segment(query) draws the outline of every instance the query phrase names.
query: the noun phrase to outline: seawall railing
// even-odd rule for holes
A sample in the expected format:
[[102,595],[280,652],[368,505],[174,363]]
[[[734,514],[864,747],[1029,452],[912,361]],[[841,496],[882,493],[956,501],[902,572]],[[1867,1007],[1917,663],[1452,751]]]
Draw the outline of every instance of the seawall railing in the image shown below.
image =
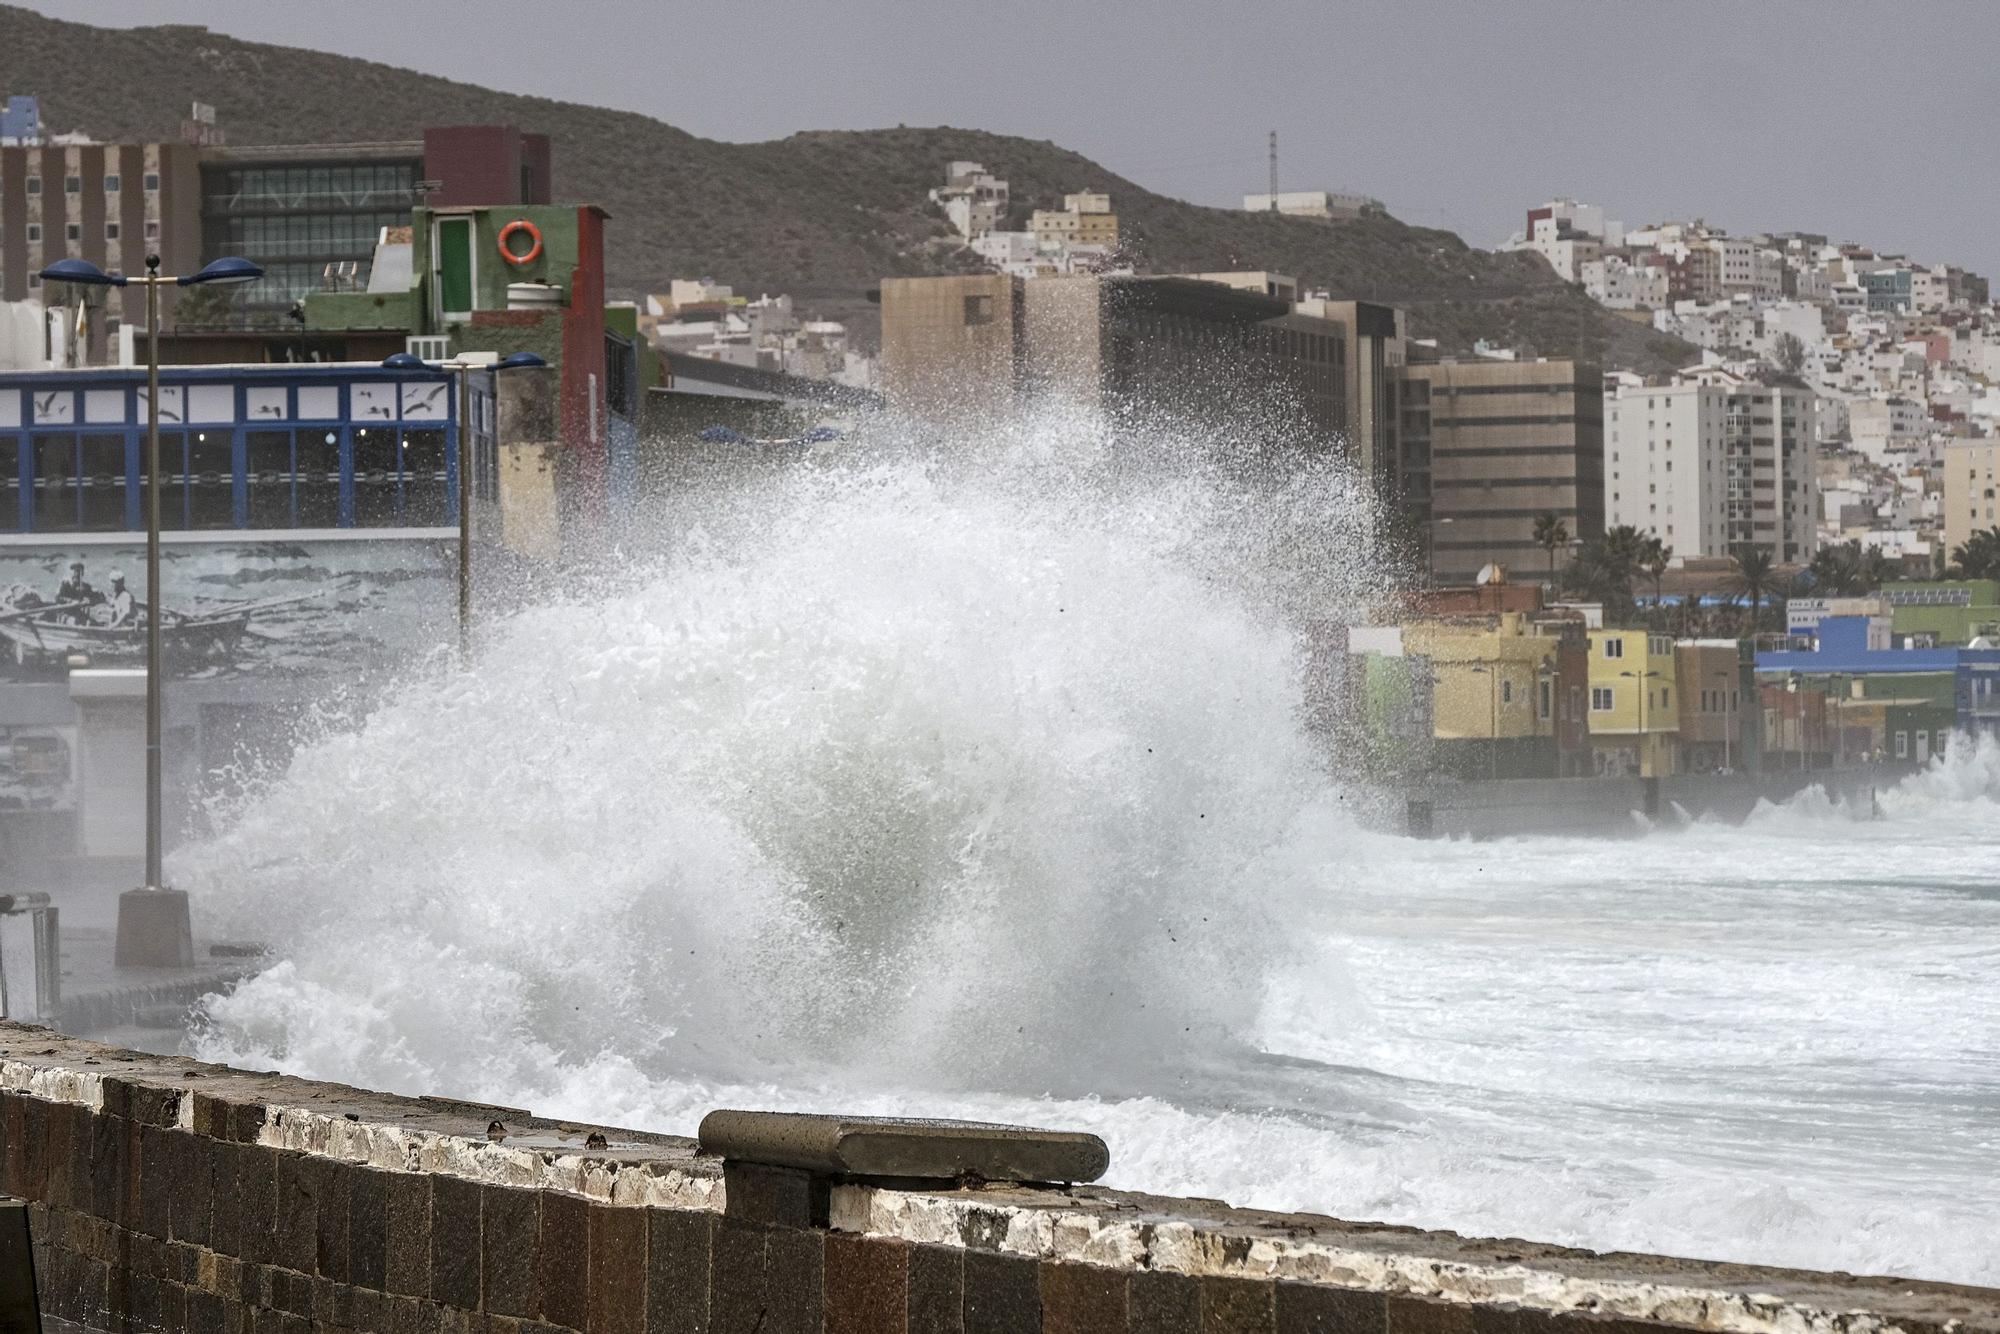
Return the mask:
[[[2000,1334],[2000,1290],[1553,1247],[1132,1194],[1097,1187],[853,1176],[854,1162],[900,1172],[925,1159],[769,1152],[767,1161],[717,1158],[690,1140],[537,1118],[520,1109],[392,1095],[121,1050],[17,1024],[0,1024],[0,1193],[26,1199],[44,1313],[103,1330],[461,1332],[799,1334],[1169,1331],[1190,1334],[1630,1334],[1669,1329],[1762,1334]],[[756,1155],[755,1135],[716,1140]]]

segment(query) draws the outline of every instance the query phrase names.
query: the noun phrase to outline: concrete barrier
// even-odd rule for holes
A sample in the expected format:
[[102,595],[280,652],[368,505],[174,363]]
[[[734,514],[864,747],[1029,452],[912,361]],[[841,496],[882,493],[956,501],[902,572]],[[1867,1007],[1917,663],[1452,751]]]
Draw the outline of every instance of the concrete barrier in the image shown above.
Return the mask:
[[609,1334],[650,1330],[742,1334],[1110,1334],[1120,1330],[1194,1334],[1626,1334],[1668,1328],[1742,1334],[2000,1334],[2000,1291],[1556,1248],[1076,1187],[886,1183],[717,1161],[688,1140],[544,1120],[519,1109],[389,1095],[127,1052],[25,1026],[0,1024],[0,1191],[28,1199],[45,1311],[99,1329],[291,1334],[327,1330]]
[[1847,769],[1636,778],[1509,779],[1440,785],[1429,798],[1428,823],[1421,830],[1412,818],[1404,831],[1417,836],[1436,835],[1485,838],[1540,834],[1632,835],[1644,831],[1650,823],[1676,820],[1682,811],[1692,818],[1741,822],[1762,802],[1782,803],[1810,787],[1821,787],[1836,801],[1865,806],[1873,793],[1882,792],[1918,770],[1914,765],[1878,764]]

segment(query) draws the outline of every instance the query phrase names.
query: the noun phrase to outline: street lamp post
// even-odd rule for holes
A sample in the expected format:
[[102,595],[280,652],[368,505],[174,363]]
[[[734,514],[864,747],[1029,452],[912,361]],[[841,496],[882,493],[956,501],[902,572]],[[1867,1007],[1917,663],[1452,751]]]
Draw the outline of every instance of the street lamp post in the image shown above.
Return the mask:
[[409,371],[437,369],[452,373],[457,380],[457,517],[458,525],[457,594],[460,661],[471,661],[472,593],[472,538],[473,534],[471,422],[471,373],[476,370],[490,371],[493,377],[495,420],[494,437],[498,441],[499,405],[499,371],[546,367],[546,360],[530,352],[515,352],[493,363],[458,360],[429,364],[409,352],[393,354],[381,363],[386,370]]
[[162,593],[160,582],[161,519],[159,437],[159,350],[160,290],[162,286],[233,285],[252,282],[263,276],[263,268],[242,258],[218,258],[193,275],[162,275],[159,255],[147,255],[144,275],[110,274],[82,258],[64,258],[41,270],[42,281],[113,287],[143,284],[146,289],[148,397],[147,443],[146,768],[146,834],[145,879],[137,902],[122,896],[114,960],[118,966],[184,966],[192,964],[192,943],[185,896],[169,899],[163,883],[162,759],[163,671],[161,647]]
[[1712,679],[1722,683],[1724,688],[1721,692],[1721,703],[1724,716],[1724,772],[1731,772],[1731,732],[1735,714],[1731,705],[1730,678],[1727,673],[1715,673]]

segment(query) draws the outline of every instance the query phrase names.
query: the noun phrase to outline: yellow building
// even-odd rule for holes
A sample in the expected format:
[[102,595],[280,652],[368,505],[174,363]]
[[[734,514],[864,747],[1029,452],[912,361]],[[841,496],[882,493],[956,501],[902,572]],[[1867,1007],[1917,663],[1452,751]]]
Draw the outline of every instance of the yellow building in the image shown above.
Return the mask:
[[1638,629],[1590,630],[1588,726],[1595,770],[1610,776],[1663,776],[1677,771],[1678,715],[1675,653],[1672,638]]
[[1988,440],[1953,442],[1944,450],[1943,477],[1943,515],[1947,558],[1975,533],[2000,526],[2000,499],[1995,496],[2000,487],[2000,441]]
[[1078,246],[1101,246],[1114,250],[1118,243],[1118,219],[1112,211],[1109,194],[1094,192],[1066,195],[1063,210],[1035,210],[1031,216],[1030,229],[1039,244],[1062,243]]
[[1441,620],[1407,623],[1401,634],[1405,653],[1429,658],[1433,677],[1433,731],[1440,763],[1464,777],[1552,777],[1557,767],[1555,744],[1560,638],[1542,634],[1521,613],[1503,613],[1489,623]]

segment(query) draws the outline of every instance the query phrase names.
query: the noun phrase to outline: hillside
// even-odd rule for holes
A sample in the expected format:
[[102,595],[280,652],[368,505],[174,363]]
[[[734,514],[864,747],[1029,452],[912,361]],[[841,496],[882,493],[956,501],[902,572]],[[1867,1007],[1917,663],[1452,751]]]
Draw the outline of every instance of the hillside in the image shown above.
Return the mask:
[[805,310],[855,322],[871,338],[875,313],[865,295],[882,277],[957,271],[972,265],[926,198],[948,159],[977,159],[1009,179],[1017,206],[1059,205],[1063,193],[1108,189],[1141,271],[1270,268],[1340,295],[1408,306],[1416,333],[1461,351],[1480,338],[1651,370],[1692,361],[1694,350],[1603,310],[1531,255],[1480,252],[1448,232],[1377,218],[1331,224],[1198,206],[1153,193],[1049,142],[949,128],[806,132],[768,143],[736,144],[702,139],[642,115],[500,92],[349,57],[243,42],[192,26],[102,30],[0,5],[0,92],[38,95],[48,126],[113,141],[172,136],[191,100],[211,103],[235,144],[415,138],[426,125],[505,122],[551,135],[557,197],[599,203],[611,213],[608,266],[614,292],[628,297],[663,288],[669,277],[708,276],[748,292],[791,292]]

